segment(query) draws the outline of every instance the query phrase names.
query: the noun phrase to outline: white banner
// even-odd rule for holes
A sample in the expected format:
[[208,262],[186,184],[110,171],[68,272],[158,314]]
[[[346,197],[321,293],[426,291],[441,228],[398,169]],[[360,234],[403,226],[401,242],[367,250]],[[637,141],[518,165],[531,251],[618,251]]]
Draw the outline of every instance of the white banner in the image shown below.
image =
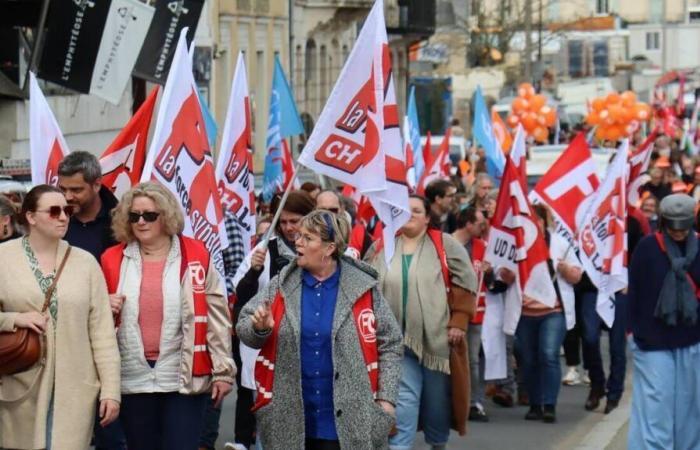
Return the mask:
[[137,0],[112,0],[96,59],[90,87],[90,93],[98,96],[114,104],[118,104],[130,78],[139,53],[154,15],[155,8]]

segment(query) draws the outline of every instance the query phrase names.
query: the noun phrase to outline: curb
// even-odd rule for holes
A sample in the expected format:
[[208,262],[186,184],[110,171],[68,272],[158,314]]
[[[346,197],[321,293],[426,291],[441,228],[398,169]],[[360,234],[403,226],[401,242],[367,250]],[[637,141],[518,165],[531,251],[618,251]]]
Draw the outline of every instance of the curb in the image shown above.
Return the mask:
[[[626,436],[619,436],[622,429],[628,424],[631,410],[631,395],[626,395],[622,400],[616,409],[601,420],[587,433],[587,437],[579,444],[573,450],[599,450],[603,449],[616,450],[620,448],[626,448]],[[624,442],[623,447],[619,447],[619,442]],[[611,445],[614,441],[615,445]]]

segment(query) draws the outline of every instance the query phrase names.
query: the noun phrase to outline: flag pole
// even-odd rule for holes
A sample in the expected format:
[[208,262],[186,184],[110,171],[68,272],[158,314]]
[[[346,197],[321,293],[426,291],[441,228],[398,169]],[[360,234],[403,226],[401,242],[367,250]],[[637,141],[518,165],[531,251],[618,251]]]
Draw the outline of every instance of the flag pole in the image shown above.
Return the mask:
[[268,230],[265,234],[263,242],[263,248],[267,249],[270,238],[275,229],[283,208],[291,191],[295,181],[297,177],[298,172],[293,163],[294,172],[292,177],[287,185]]

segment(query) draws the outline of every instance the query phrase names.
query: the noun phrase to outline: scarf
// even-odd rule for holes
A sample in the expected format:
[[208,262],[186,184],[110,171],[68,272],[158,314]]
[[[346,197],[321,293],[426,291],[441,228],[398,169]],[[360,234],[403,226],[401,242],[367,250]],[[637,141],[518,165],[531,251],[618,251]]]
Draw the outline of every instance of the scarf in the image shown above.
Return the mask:
[[372,261],[379,273],[381,289],[399,323],[405,316],[404,345],[413,351],[422,365],[427,368],[449,374],[449,348],[446,331],[449,318],[449,311],[446,292],[439,258],[434,246],[426,234],[416,247],[408,272],[408,289],[406,311],[404,311],[402,299],[403,295],[402,263],[404,254],[403,247],[403,237],[397,237],[394,254],[387,268],[385,262],[383,245]]
[[685,256],[681,251],[680,244],[671,239],[664,229],[662,236],[665,249],[670,262],[671,269],[665,276],[656,306],[654,316],[669,326],[676,326],[679,322],[684,325],[694,325],[697,320],[697,298],[693,287],[689,279],[688,270],[698,254],[698,240],[696,235],[692,230],[688,235],[685,243]]

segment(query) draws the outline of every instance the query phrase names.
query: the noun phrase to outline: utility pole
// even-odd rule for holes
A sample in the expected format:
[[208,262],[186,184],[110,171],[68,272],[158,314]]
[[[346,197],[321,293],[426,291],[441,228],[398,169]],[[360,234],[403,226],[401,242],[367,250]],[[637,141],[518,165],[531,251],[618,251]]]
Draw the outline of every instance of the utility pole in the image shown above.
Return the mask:
[[661,40],[662,62],[662,74],[666,73],[667,69],[667,13],[667,0],[662,0],[662,10],[661,27],[662,33]]
[[525,9],[524,13],[525,27],[525,53],[524,76],[527,82],[532,82],[532,52],[533,48],[532,41],[532,0],[525,0]]

